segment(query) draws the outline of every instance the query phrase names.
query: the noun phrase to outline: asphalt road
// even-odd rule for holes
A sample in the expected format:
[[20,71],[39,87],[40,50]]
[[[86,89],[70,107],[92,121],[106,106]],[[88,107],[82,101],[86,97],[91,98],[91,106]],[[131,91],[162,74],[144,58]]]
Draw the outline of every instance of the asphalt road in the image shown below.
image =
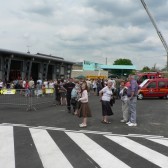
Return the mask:
[[[88,118],[88,127],[82,129],[78,127],[82,119],[68,113],[65,106],[56,106],[52,104],[44,104],[37,107],[37,111],[27,111],[22,108],[6,106],[0,106],[0,135],[1,133],[0,141],[7,143],[4,139],[12,138],[13,135],[14,146],[9,148],[14,150],[14,156],[13,156],[14,163],[8,161],[4,162],[6,158],[1,157],[5,154],[0,152],[0,167],[6,168],[11,167],[6,165],[7,162],[17,168],[39,168],[44,167],[53,168],[75,167],[79,168],[92,167],[107,167],[111,164],[111,168],[119,168],[115,165],[115,161],[111,163],[112,159],[110,154],[113,154],[117,158],[123,162],[121,163],[116,162],[121,167],[128,167],[144,168],[167,167],[164,165],[168,160],[168,148],[153,141],[156,139],[167,141],[168,135],[168,100],[164,99],[152,99],[138,100],[137,105],[137,127],[129,127],[125,124],[119,122],[122,118],[121,107],[121,101],[117,100],[113,107],[114,115],[109,117],[111,124],[101,124],[101,105],[99,101],[99,97],[91,95],[89,98],[89,102],[93,117]],[[67,160],[62,163],[56,161],[55,165],[46,160],[58,155],[53,153],[47,152],[49,146],[54,148],[54,144],[58,144],[57,145],[62,152]],[[157,154],[147,150],[148,155],[143,155],[143,150],[139,154],[137,152],[145,146],[157,152]],[[7,155],[9,149],[4,145],[0,145],[1,150],[5,151]],[[155,154],[159,161],[157,162],[147,157]],[[41,144],[46,144],[51,141],[52,138],[55,142],[47,146],[43,145],[42,149]],[[88,150],[85,144],[91,144],[92,150]],[[129,145],[123,144],[123,142],[133,145],[133,149],[129,149]],[[102,163],[99,163],[101,155],[104,155]],[[137,148],[140,143],[143,147]],[[112,143],[110,139],[113,136]],[[60,160],[62,159],[62,155],[60,155]],[[8,136],[10,132],[12,136]],[[104,160],[104,156],[108,160]],[[39,141],[41,142],[38,147]],[[100,158],[97,161],[96,158]],[[157,155],[159,153],[162,155]],[[47,157],[45,161],[45,156]]]
[[[160,135],[168,137],[168,130],[167,132],[168,124],[168,100],[164,99],[153,99],[137,100],[137,122],[138,126],[133,128],[119,122],[122,118],[121,107],[121,101],[117,100],[112,109],[113,109],[114,115],[109,117],[111,124],[107,125],[102,124],[101,121],[102,116],[101,115],[101,104],[99,101],[99,97],[91,95],[89,98],[89,102],[93,117],[88,118],[88,125],[87,130],[102,131],[109,131],[113,133],[120,134],[131,134],[129,133],[138,134],[147,134]],[[4,106],[0,107],[0,123],[4,123],[25,124],[31,126],[47,126],[58,127],[75,130],[79,130],[79,123],[81,123],[81,119],[68,113],[67,114],[66,106],[55,106],[51,103],[52,104],[44,104],[38,106],[36,111],[27,111],[23,108],[15,106]]]

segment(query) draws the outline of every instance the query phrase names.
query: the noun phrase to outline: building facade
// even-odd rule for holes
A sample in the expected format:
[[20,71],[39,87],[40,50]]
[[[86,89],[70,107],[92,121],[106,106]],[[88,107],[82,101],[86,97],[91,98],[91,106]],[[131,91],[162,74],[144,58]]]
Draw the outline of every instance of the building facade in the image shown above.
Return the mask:
[[72,65],[75,63],[67,61],[60,57],[43,54],[40,53],[34,54],[20,52],[1,49],[0,50],[0,79],[6,81],[12,81],[18,79],[28,79],[33,78],[35,81],[39,79],[46,80],[44,79],[51,80],[64,78],[68,78],[71,77]]
[[108,78],[108,71],[101,69],[100,66],[101,64],[96,63],[88,61],[85,61],[81,62],[77,62],[73,65],[72,70],[72,77],[74,77],[74,78],[79,76],[82,75],[86,77],[87,78],[93,79],[100,78]]
[[[103,77],[106,78],[113,76],[122,77],[120,76],[129,75],[125,73],[129,71],[127,70],[136,70],[136,66],[132,65],[106,65],[84,60],[83,62],[79,62],[74,64],[72,69],[72,77],[74,77],[78,76],[83,75],[89,78]],[[113,70],[118,70],[119,73],[115,75],[110,72],[115,71]]]

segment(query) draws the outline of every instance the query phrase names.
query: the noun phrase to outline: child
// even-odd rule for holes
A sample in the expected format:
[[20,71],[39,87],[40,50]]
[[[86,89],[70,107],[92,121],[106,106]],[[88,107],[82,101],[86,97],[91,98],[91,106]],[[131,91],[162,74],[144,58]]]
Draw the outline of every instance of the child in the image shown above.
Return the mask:
[[92,116],[91,113],[90,108],[88,102],[88,94],[87,87],[87,83],[84,81],[82,84],[81,99],[80,97],[78,101],[82,102],[81,103],[80,107],[78,111],[78,115],[79,117],[83,117],[83,118],[82,122],[83,121],[80,125],[79,123],[79,127],[84,128],[82,127],[87,127],[87,117],[91,117]]

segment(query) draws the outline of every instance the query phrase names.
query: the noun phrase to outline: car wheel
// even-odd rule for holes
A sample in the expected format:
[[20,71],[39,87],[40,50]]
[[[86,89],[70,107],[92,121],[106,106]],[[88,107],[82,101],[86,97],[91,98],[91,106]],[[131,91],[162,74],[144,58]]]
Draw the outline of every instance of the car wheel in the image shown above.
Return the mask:
[[141,93],[139,93],[137,97],[140,101],[141,100],[143,99],[143,94]]

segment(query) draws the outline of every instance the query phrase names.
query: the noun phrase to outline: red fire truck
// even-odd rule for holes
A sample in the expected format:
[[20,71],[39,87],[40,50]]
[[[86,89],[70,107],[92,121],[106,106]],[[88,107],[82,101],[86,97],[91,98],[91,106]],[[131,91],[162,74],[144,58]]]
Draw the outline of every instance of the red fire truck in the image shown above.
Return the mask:
[[162,73],[158,72],[143,72],[145,73],[140,73],[136,74],[136,77],[138,84],[141,84],[144,80],[148,79],[163,78],[164,77]]

